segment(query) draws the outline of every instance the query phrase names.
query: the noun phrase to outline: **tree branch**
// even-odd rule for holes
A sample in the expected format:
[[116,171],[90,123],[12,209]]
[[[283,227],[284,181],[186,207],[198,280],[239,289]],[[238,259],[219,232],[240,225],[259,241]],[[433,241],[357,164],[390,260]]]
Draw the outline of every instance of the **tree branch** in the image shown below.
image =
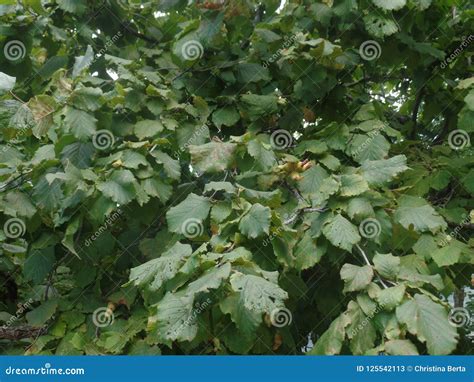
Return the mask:
[[37,337],[45,332],[46,327],[33,327],[25,325],[19,326],[0,326],[0,339],[14,340],[18,340],[28,338],[32,338]]
[[149,37],[134,29],[129,26],[131,25],[124,23],[119,24],[129,33],[134,36],[147,42],[155,44],[157,44],[161,41],[155,39],[151,37]]

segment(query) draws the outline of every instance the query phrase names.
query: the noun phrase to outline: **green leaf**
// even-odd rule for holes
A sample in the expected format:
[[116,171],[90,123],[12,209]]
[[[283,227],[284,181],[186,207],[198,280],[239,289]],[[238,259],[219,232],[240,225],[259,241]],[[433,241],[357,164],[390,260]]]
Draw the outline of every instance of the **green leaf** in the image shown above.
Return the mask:
[[244,342],[250,342],[252,347],[254,343],[256,335],[256,331],[262,320],[262,314],[257,311],[249,309],[241,302],[241,293],[236,292],[231,294],[221,301],[220,308],[224,314],[229,314],[231,318],[244,338]]
[[229,202],[217,202],[212,208],[211,213],[211,217],[212,221],[216,223],[220,223],[224,221],[225,219],[229,217],[232,212],[232,208]]
[[332,322],[330,326],[317,341],[314,347],[308,354],[313,355],[331,355],[340,354],[342,347],[345,337],[345,328],[349,325],[350,321],[346,314],[342,314]]
[[183,291],[176,293],[168,292],[160,302],[156,305],[157,309],[156,314],[150,318],[156,325],[158,333],[158,337],[163,341],[192,341],[198,332],[197,313],[193,308],[194,296],[185,294]]
[[347,329],[347,334],[350,339],[350,347],[352,354],[359,355],[365,354],[369,350],[373,348],[376,337],[377,336],[375,328],[370,316],[366,315],[361,305],[354,301],[350,301],[346,313],[350,321],[350,325]]
[[226,106],[218,109],[212,114],[212,120],[215,125],[219,129],[223,126],[232,126],[236,124],[240,119],[240,115],[234,107],[230,106]]
[[35,327],[40,327],[44,325],[53,315],[56,311],[58,306],[58,300],[54,299],[49,300],[45,301],[38,307],[31,311],[26,314],[26,318],[29,324]]
[[327,246],[325,245],[318,244],[312,239],[309,229],[297,244],[294,251],[295,263],[297,270],[304,270],[312,267],[316,264],[319,263],[322,257],[326,252]]
[[234,153],[237,146],[231,143],[212,142],[199,146],[191,145],[189,147],[189,151],[191,155],[191,165],[201,172],[221,172],[229,168],[234,160]]
[[65,117],[64,122],[67,127],[73,134],[77,138],[81,140],[85,140],[90,138],[95,133],[96,129],[97,119],[92,115],[85,111],[80,110],[72,107],[67,107],[65,113]]
[[341,196],[355,196],[361,194],[369,189],[368,184],[362,176],[355,174],[350,175],[341,175],[341,185],[340,192]]
[[14,88],[16,80],[16,78],[8,75],[2,72],[0,72],[0,96],[1,96],[7,93]]
[[162,164],[165,171],[168,176],[173,179],[179,180],[181,175],[181,171],[180,162],[174,159],[165,153],[160,151],[155,150],[151,153],[155,158],[157,163]]
[[46,210],[47,211],[51,211],[55,209],[60,203],[64,196],[63,192],[61,188],[61,183],[58,179],[50,183],[47,181],[46,177],[42,177],[36,185],[33,195],[33,199],[35,200],[37,208]]
[[57,3],[60,8],[65,11],[71,13],[77,14],[79,15],[85,12],[87,8],[87,4],[86,4],[85,0],[57,0]]
[[[73,68],[72,75],[73,77],[77,77],[81,72],[89,67],[93,61],[94,57],[94,53],[92,47],[88,45],[84,56],[81,56],[75,57],[75,62]],[[68,2],[71,0],[65,0],[65,2],[68,1]]]
[[430,284],[438,290],[443,290],[444,286],[443,280],[439,274],[434,275],[424,274],[419,273],[415,270],[407,268],[402,266],[400,270],[400,273],[398,277],[401,280],[406,280],[411,284],[417,286],[422,286],[426,284]]
[[398,202],[399,206],[394,214],[394,219],[406,229],[413,229],[418,232],[422,232],[431,231],[433,234],[441,230],[445,229],[447,225],[443,218],[422,198],[406,195],[400,197]]
[[102,91],[100,88],[86,87],[80,87],[74,91],[71,95],[70,99],[74,106],[77,108],[88,111],[95,111],[100,108],[101,104]]
[[121,205],[128,203],[135,198],[135,187],[136,181],[133,175],[129,170],[122,169],[113,171],[106,181],[100,182],[97,184],[97,188],[107,197],[111,199],[115,202]]
[[409,340],[392,340],[385,342],[384,347],[387,354],[394,355],[419,355],[418,351],[415,345]]
[[79,256],[75,248],[74,241],[74,236],[79,229],[79,228],[81,224],[81,219],[79,218],[74,218],[68,225],[66,229],[64,237],[62,241],[62,243],[67,249],[78,257],[80,257]]
[[159,198],[161,202],[165,203],[172,196],[173,188],[172,186],[166,184],[159,179],[153,178],[148,178],[143,181],[142,185],[145,192],[150,196]]
[[147,138],[152,137],[163,131],[164,127],[161,121],[157,120],[144,120],[137,122],[134,128],[134,132],[137,137],[141,140]]
[[308,195],[315,194],[320,189],[322,185],[324,180],[329,176],[326,170],[325,170],[319,165],[312,167],[303,173],[302,178],[298,183],[298,187],[303,195]]
[[237,190],[238,190],[232,183],[228,182],[215,182],[211,181],[205,185],[204,190],[205,193],[209,193],[211,191],[224,191],[229,194],[236,194]]
[[193,194],[189,194],[187,198],[179,204],[169,209],[166,216],[169,231],[178,233],[187,234],[187,231],[193,223],[200,225],[200,230],[202,230],[202,223],[207,217],[210,210],[211,204],[207,198]]
[[358,134],[354,134],[351,140],[348,148],[348,152],[358,163],[362,163],[368,160],[379,160],[384,159],[387,155],[390,148],[390,144],[379,132],[376,136],[375,133],[372,133],[367,135]]
[[242,63],[237,66],[237,72],[238,78],[240,82],[245,83],[258,82],[262,80],[266,81],[270,80],[269,72],[268,69],[259,64],[253,63]]
[[229,278],[231,267],[230,263],[226,263],[221,266],[212,268],[206,272],[196,280],[190,283],[186,289],[188,293],[196,294],[201,293],[208,293],[212,289],[217,289],[221,286],[223,282]]
[[374,273],[372,267],[366,265],[361,267],[350,264],[344,264],[340,272],[341,278],[345,283],[343,292],[350,292],[357,291],[365,289],[369,285],[372,280]]
[[267,170],[271,168],[276,165],[277,161],[274,153],[270,148],[265,147],[263,143],[256,139],[254,139],[248,143],[247,149],[249,154],[256,160],[256,165],[261,167],[263,170]]
[[54,247],[46,247],[48,248],[37,249],[33,249],[26,259],[24,265],[23,272],[27,280],[30,280],[37,284],[43,281],[52,269],[56,261],[54,251]]
[[455,328],[451,325],[446,311],[441,305],[434,302],[427,296],[420,294],[416,294],[412,299],[407,301],[396,309],[397,318],[401,324],[405,324],[408,330],[411,334],[416,335],[419,340],[426,343],[429,355],[444,355],[449,354],[456,348],[457,342],[457,333]]
[[406,5],[406,0],[372,0],[373,3],[380,8],[386,10],[390,11],[391,10],[398,10],[402,8]]
[[385,310],[390,311],[394,309],[399,306],[403,299],[405,295],[405,285],[396,285],[398,286],[391,287],[384,289],[380,290],[376,297],[378,302],[380,306],[384,308]]
[[250,238],[256,238],[264,234],[269,234],[271,211],[269,207],[265,207],[258,203],[253,205],[244,215],[241,219],[239,225],[239,230],[245,235]]
[[439,267],[448,266],[454,265],[459,262],[461,255],[461,250],[458,246],[454,245],[449,245],[442,248],[437,249],[430,254],[432,258]]
[[374,210],[371,204],[367,198],[361,197],[354,198],[350,198],[347,209],[348,216],[352,219],[356,217],[361,218],[369,217],[374,215]]
[[370,185],[381,186],[390,181],[397,175],[402,172],[408,169],[406,165],[406,157],[403,155],[399,155],[386,160],[365,161],[361,167],[363,177],[365,178]]
[[242,104],[243,102],[244,112],[250,119],[254,120],[265,115],[269,115],[277,112],[278,109],[277,104],[277,99],[276,95],[266,95],[246,94],[241,97]]
[[247,310],[251,312],[255,312],[259,314],[261,319],[264,313],[270,314],[276,309],[284,306],[284,302],[282,302],[288,298],[287,292],[282,289],[277,285],[261,277],[252,275],[246,275],[239,273],[231,275],[231,285],[233,290],[240,293],[239,303]]
[[357,229],[353,224],[341,215],[337,214],[326,223],[323,228],[323,233],[326,238],[335,246],[343,249],[350,252],[352,250],[352,246],[362,240]]
[[190,245],[184,244],[178,242],[159,257],[149,261],[137,267],[131,269],[129,279],[135,286],[146,287],[152,291],[157,291],[162,287],[164,283],[172,279],[177,273],[186,260],[192,253],[192,249]]
[[25,194],[21,192],[17,191],[13,191],[8,193],[5,199],[6,202],[4,207],[5,209],[5,213],[11,216],[20,216],[30,218],[36,213],[36,208],[31,202],[30,198]]
[[383,254],[377,253],[373,259],[374,266],[377,272],[383,277],[391,280],[395,280],[400,270],[400,258],[392,255],[393,254]]
[[369,33],[375,37],[382,38],[393,34],[397,32],[398,30],[397,24],[392,20],[388,18],[378,15],[370,14],[363,18],[365,25],[366,29]]

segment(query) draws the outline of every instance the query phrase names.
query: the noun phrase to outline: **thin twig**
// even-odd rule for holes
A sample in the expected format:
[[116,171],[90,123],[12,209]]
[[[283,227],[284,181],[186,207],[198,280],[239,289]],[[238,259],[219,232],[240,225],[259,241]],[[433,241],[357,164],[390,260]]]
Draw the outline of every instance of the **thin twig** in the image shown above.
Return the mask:
[[323,212],[327,211],[327,208],[323,207],[316,207],[312,208],[305,208],[301,210],[296,211],[291,217],[284,221],[284,224],[287,225],[292,223],[298,218],[301,213],[312,212]]

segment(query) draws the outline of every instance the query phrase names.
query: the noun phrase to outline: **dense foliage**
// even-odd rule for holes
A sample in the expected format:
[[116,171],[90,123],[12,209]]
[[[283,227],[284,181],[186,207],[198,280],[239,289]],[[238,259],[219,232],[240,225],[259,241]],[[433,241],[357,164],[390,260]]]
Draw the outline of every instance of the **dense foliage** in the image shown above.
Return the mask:
[[0,350],[4,354],[468,354],[472,351],[470,287],[474,261],[473,220],[474,166],[470,137],[474,131],[473,6],[454,0],[288,0],[150,1],[140,0],[2,0],[0,4],[0,220],[0,321]]

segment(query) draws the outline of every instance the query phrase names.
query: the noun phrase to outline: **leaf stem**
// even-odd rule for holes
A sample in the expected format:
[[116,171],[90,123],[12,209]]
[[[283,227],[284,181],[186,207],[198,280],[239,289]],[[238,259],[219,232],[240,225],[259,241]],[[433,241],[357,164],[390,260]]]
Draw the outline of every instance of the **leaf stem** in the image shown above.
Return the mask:
[[[372,265],[369,260],[367,256],[361,247],[357,244],[356,245],[357,249],[359,250],[364,259],[366,263],[366,264],[372,268]],[[377,272],[375,272],[376,276],[378,280],[386,290],[388,287]]]

